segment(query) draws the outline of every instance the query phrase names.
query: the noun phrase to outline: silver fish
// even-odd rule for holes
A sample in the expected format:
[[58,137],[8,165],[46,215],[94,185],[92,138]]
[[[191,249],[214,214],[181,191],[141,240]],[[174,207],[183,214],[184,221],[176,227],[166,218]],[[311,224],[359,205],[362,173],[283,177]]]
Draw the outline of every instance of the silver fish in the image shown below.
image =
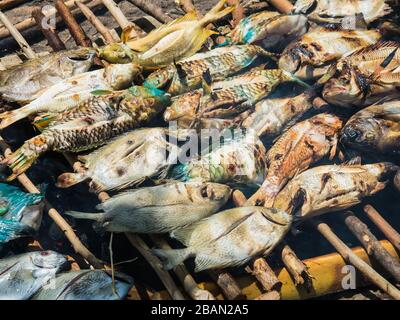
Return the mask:
[[111,232],[160,233],[169,232],[178,228],[192,223],[210,215],[218,211],[228,200],[230,196],[231,190],[228,186],[212,183],[190,182],[186,183],[180,182],[174,182],[158,186],[142,188],[123,192],[100,204],[97,208],[104,212],[98,213],[84,213],[71,211],[65,213],[76,218],[96,220],[96,225],[105,230]]
[[239,266],[244,264],[252,258],[256,256],[269,254],[273,249],[282,239],[289,229],[292,221],[292,216],[282,211],[271,208],[257,207],[241,207],[223,211],[208,218],[202,220],[182,229],[173,232],[171,236],[182,242],[187,248],[183,249],[169,250],[156,249],[152,251],[164,261],[164,268],[168,270],[181,263],[185,260],[191,257],[195,257],[195,271],[199,272],[203,270]]

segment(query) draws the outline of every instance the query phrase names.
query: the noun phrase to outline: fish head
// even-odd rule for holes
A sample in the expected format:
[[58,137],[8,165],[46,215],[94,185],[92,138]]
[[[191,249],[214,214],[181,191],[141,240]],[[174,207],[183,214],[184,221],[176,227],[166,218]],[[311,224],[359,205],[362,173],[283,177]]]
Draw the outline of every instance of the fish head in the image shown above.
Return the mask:
[[220,206],[227,202],[231,194],[231,188],[227,185],[215,183],[199,183],[195,182],[186,184],[186,189],[193,201],[200,203],[206,202],[209,203],[214,203]]
[[162,68],[155,71],[150,74],[146,79],[144,83],[144,86],[146,86],[158,88],[164,88],[168,85],[167,84],[171,82],[174,76],[176,69],[176,68],[172,66],[169,66]]
[[279,60],[278,63],[279,68],[293,74],[300,68],[302,59],[301,60],[300,50],[299,50],[293,45],[289,45],[285,51],[284,51]]
[[323,114],[318,114],[308,120],[315,126],[320,126],[323,128],[326,135],[334,135],[339,132],[339,131],[342,127],[343,123],[341,119],[335,115],[328,113],[321,113]]
[[400,169],[400,167],[390,162],[381,162],[377,163],[371,164],[364,165],[364,166],[373,177],[377,179],[377,181],[386,183],[389,180],[393,179],[398,173]]
[[67,262],[67,260],[65,256],[54,251],[47,250],[45,251],[40,251],[34,252],[31,256],[31,261],[33,265],[39,268],[48,269],[53,269],[58,270],[62,268]]
[[175,98],[171,106],[167,108],[164,114],[164,120],[168,122],[169,121],[173,121],[185,116],[190,116],[192,117],[196,115],[196,108],[199,106],[202,95],[201,90],[195,90],[188,93],[179,96]]
[[277,224],[285,227],[291,224],[293,220],[293,216],[282,210],[281,210],[274,208],[260,207],[260,209],[259,209],[264,217],[268,220],[275,224]]
[[141,73],[142,69],[139,65],[132,63],[126,64],[113,64],[105,66],[105,74],[107,81],[114,90],[120,90],[129,87],[133,82],[136,77]]
[[95,49],[91,48],[82,47],[77,49],[62,51],[60,59],[60,67],[64,74],[74,75],[83,73],[89,70],[93,63],[96,53]]
[[130,100],[134,103],[139,99],[147,101],[152,107],[156,108],[163,109],[168,106],[171,102],[171,95],[162,90],[155,88],[151,87],[139,86],[133,86],[128,89],[128,92],[125,99]]
[[98,55],[100,58],[105,60],[110,63],[117,64],[124,64],[132,62],[138,62],[138,57],[137,53],[132,50],[128,45],[120,43],[116,43],[114,44],[110,44],[97,49]]
[[340,140],[343,144],[354,147],[360,147],[362,148],[370,146],[372,147],[376,145],[381,135],[381,127],[378,121],[372,118],[360,118],[348,122],[342,130]]

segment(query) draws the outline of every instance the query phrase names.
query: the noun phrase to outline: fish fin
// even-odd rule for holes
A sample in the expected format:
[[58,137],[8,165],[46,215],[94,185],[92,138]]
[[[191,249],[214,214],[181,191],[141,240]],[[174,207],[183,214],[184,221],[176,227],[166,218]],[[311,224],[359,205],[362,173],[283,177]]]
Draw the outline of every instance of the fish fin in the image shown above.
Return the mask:
[[0,116],[0,121],[1,119],[0,125],[0,129],[3,129],[18,121],[27,117],[35,113],[35,108],[30,108],[28,104],[27,106],[14,110],[3,112]]
[[55,114],[44,114],[37,117],[35,117],[34,121],[31,123],[36,127],[41,133],[47,126],[48,128],[49,124],[58,116]]
[[110,94],[114,92],[111,90],[104,90],[98,89],[100,90],[95,90],[91,92],[91,95],[96,96],[100,96]]
[[61,188],[68,188],[81,182],[85,181],[88,177],[85,172],[81,173],[64,173],[60,175],[57,179],[56,187]]
[[282,70],[283,79],[282,80],[284,81],[295,82],[307,88],[311,88],[311,86],[300,79],[294,75],[284,70]]
[[104,216],[104,213],[90,213],[75,211],[67,211],[63,213],[66,215],[71,216],[76,219],[82,219],[98,221]]
[[333,77],[336,73],[336,63],[333,63],[328,69],[326,73],[316,82],[316,86],[325,84],[325,83]]
[[177,240],[183,244],[183,245],[187,246],[189,245],[191,236],[194,231],[198,226],[199,224],[203,219],[199,221],[184,227],[171,232],[170,235],[173,238]]
[[223,8],[227,0],[221,0],[198,22],[203,26],[205,26],[209,24],[222,18],[235,10],[236,8],[235,6]]
[[126,27],[122,30],[121,37],[120,37],[123,44],[124,42],[124,44],[130,40],[130,35],[132,31],[133,29],[134,31],[134,29],[133,25],[130,25]]
[[27,236],[31,236],[35,234],[35,230],[31,227],[27,225],[21,223],[17,221],[10,220],[4,219],[0,219],[0,244],[3,243],[13,240],[17,238]]
[[192,256],[192,253],[189,248],[184,248],[186,249],[173,249],[169,250],[159,249],[153,249],[152,252],[162,261],[164,270],[170,270],[174,268],[176,266],[182,263],[187,259]]
[[342,163],[341,165],[360,165],[362,164],[362,160],[360,156],[356,156],[349,160]]
[[329,155],[329,160],[332,160],[335,156],[337,154],[338,148],[338,140],[337,135],[335,135],[334,140],[334,142],[330,150]]

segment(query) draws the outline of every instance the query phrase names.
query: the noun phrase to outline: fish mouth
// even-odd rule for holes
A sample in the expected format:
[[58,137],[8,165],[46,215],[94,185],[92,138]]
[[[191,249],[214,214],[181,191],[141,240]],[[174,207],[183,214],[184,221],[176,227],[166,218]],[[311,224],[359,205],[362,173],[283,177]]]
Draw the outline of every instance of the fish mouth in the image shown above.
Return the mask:
[[340,140],[340,142],[345,144],[354,143],[359,143],[361,142],[362,132],[359,130],[351,126],[347,126],[342,130],[342,134]]

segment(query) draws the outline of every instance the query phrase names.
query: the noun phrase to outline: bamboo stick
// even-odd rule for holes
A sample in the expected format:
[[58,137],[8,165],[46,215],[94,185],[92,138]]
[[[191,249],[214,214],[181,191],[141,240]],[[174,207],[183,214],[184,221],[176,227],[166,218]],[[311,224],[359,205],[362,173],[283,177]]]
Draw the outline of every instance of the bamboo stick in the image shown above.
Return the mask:
[[284,245],[281,253],[281,257],[284,264],[287,269],[294,279],[296,285],[305,285],[306,288],[311,289],[312,285],[311,275],[309,274],[307,266],[300,260],[294,252],[288,245]]
[[83,31],[81,27],[77,22],[69,9],[62,0],[56,0],[55,5],[56,8],[58,12],[64,21],[68,28],[77,45],[84,46],[82,47],[87,47],[91,46],[91,42],[86,36]]
[[130,2],[136,6],[144,12],[151,15],[159,21],[163,23],[167,23],[173,20],[173,19],[162,11],[160,7],[152,3],[151,0],[129,0],[129,3]]
[[315,226],[318,231],[329,241],[346,261],[351,264],[356,268],[370,281],[393,298],[400,301],[400,291],[394,286],[373,269],[370,265],[365,262],[359,257],[343,242],[336,235],[327,224],[321,222],[317,219],[311,221]]
[[[184,287],[186,292],[190,295],[193,300],[215,300],[215,297],[208,291],[204,289],[200,289],[194,279],[190,274],[186,268],[184,264],[180,264],[173,269],[174,272],[177,276]],[[166,240],[159,236],[155,235],[151,235],[150,237],[152,240],[159,248],[167,250],[172,249],[169,245]]]
[[34,18],[36,23],[47,40],[49,44],[53,49],[55,51],[65,50],[66,48],[64,44],[59,37],[55,32],[56,31],[52,28],[46,27],[43,26],[43,22],[47,19],[40,8],[37,8],[32,11],[32,17]]
[[220,271],[218,270],[211,270],[207,272],[211,277],[217,284],[222,291],[225,297],[229,300],[240,300],[244,299],[244,296],[241,290],[237,284],[235,280],[229,273]]
[[7,8],[11,8],[23,3],[29,2],[29,0],[3,0],[1,1],[0,2],[0,10],[6,9]]
[[371,220],[382,232],[386,237],[396,248],[400,253],[400,234],[381,216],[376,209],[374,209],[371,205],[367,205],[364,207],[364,211]]
[[247,266],[245,270],[256,278],[267,292],[271,292],[276,291],[279,296],[279,292],[282,286],[282,282],[279,280],[274,272],[265,260],[266,259],[257,259],[253,261],[253,269]]
[[[35,26],[35,22],[32,16],[29,18],[24,20],[16,24],[15,23],[15,28],[20,32],[32,27]],[[0,29],[0,39],[7,37],[11,35],[9,31],[5,26],[1,26]],[[100,5],[101,3],[100,1],[92,0],[80,0],[80,2],[82,2],[86,3],[91,2],[88,6],[92,7]],[[48,18],[57,13],[57,10],[54,8],[48,10],[43,14]],[[65,5],[69,8],[71,8],[75,6],[75,0],[70,0],[65,2]]]
[[133,25],[131,24],[133,23],[129,22],[129,21],[122,12],[118,5],[112,0],[102,0],[103,3],[117,22],[123,30],[124,29],[128,27]]
[[84,4],[76,0],[76,4],[87,19],[96,29],[103,37],[106,42],[110,43],[114,43],[115,41],[114,37],[112,36],[110,32],[105,26],[89,8]]
[[31,59],[36,57],[35,53],[34,52],[26,41],[22,36],[21,34],[14,26],[9,20],[4,13],[0,11],[0,20],[9,31],[10,33],[21,48],[26,56],[27,58]]
[[270,2],[278,11],[282,13],[287,14],[291,13],[294,7],[292,3],[290,1],[286,0],[268,0],[269,4]]
[[397,283],[400,283],[400,262],[392,257],[383,247],[365,224],[351,212],[349,211],[345,213],[345,222],[347,226],[350,230],[357,238],[361,243],[365,249],[368,254],[372,256],[393,276]]

